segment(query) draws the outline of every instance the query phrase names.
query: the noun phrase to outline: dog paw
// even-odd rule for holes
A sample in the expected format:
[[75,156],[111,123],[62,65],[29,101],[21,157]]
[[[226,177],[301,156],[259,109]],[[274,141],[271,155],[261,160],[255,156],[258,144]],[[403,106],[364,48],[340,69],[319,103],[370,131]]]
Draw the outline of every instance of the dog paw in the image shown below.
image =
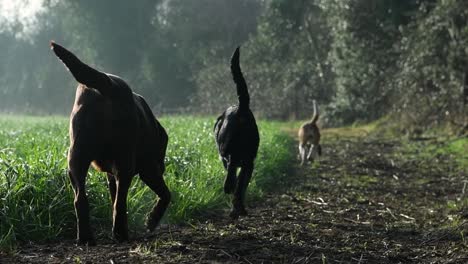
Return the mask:
[[236,210],[232,210],[229,215],[229,217],[233,220],[235,220],[239,218],[239,214]]
[[76,245],[79,246],[95,246],[97,245],[96,240],[92,237],[88,238],[78,238],[76,241]]
[[129,240],[128,233],[124,232],[114,232],[113,234],[113,238],[120,243],[125,242]]
[[159,223],[158,222],[151,219],[148,219],[146,222],[146,228],[148,232],[153,232],[156,227],[157,227]]
[[239,218],[239,216],[248,216],[248,214],[246,210],[244,209],[246,208],[241,208],[237,209],[233,209],[230,213],[229,215],[230,217],[230,218],[234,220]]

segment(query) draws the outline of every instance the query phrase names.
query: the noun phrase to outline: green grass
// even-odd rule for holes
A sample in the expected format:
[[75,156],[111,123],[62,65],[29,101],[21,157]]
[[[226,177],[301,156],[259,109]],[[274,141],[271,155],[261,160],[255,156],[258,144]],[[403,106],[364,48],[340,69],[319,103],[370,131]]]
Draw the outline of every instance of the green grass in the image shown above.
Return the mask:
[[[37,241],[41,242],[63,238],[73,238],[75,234],[75,218],[73,204],[73,193],[67,174],[66,156],[68,145],[68,119],[63,117],[46,117],[0,116],[0,249],[7,250],[13,248],[23,241]],[[222,187],[225,173],[217,154],[212,133],[214,118],[186,117],[161,118],[161,122],[169,134],[169,143],[166,158],[166,168],[165,179],[172,193],[173,200],[163,221],[172,223],[195,220],[200,214],[229,207],[229,197],[223,194]],[[248,193],[249,200],[261,198],[263,193],[284,185],[287,180],[287,173],[294,156],[292,139],[280,130],[281,123],[261,121],[259,125],[261,141],[254,174]],[[91,223],[100,237],[110,235],[111,219],[110,197],[107,188],[106,177],[90,168],[87,183],[87,192],[91,207]],[[128,196],[129,220],[132,232],[143,232],[143,223],[156,198],[155,194],[136,177],[133,182]]]
[[[440,214],[445,215],[448,221],[444,222],[444,227],[451,228],[459,228],[464,221],[462,212],[468,210],[468,183],[465,176],[468,172],[468,138],[446,138],[439,138],[431,143],[427,142],[408,141],[408,140],[403,141],[402,152],[402,159],[417,161],[417,168],[419,172],[419,177],[413,180],[417,186],[422,186],[430,184],[434,179],[434,174],[438,174],[444,184],[449,188],[453,188],[449,196],[439,199],[440,203],[432,206],[439,210]],[[434,169],[434,164],[439,164],[437,169]],[[427,175],[433,175],[429,178]]]
[[415,142],[406,142],[405,148],[409,152],[417,153],[416,158],[435,159],[439,156],[447,156],[455,161],[457,167],[463,170],[467,173],[468,171],[468,138],[464,137],[465,138],[460,138],[439,140],[434,144],[422,145]]
[[468,138],[464,137],[466,138],[460,138],[452,141],[448,143],[446,147],[442,150],[444,151],[451,154],[456,157],[457,162],[461,168],[462,167],[468,170]]

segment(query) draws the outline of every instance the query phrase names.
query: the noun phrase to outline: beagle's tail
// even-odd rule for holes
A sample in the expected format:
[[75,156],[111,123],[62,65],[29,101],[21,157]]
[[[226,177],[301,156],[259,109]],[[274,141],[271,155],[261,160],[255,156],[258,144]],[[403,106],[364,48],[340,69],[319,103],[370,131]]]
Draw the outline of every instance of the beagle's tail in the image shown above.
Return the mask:
[[230,66],[233,79],[236,85],[237,93],[239,101],[239,109],[245,108],[249,108],[250,101],[250,97],[248,91],[247,85],[244,78],[239,64],[240,48],[241,47],[237,47],[237,48],[233,54],[231,60],[231,64]]
[[59,59],[64,63],[67,68],[71,73],[76,80],[76,81],[89,87],[98,90],[103,96],[109,95],[111,86],[109,77],[104,73],[97,70],[89,66],[81,61],[71,52],[55,42],[51,41],[50,45],[52,50]]
[[314,108],[313,116],[311,122],[311,123],[315,124],[317,121],[319,117],[318,106],[317,108],[316,100],[313,100],[313,110]]

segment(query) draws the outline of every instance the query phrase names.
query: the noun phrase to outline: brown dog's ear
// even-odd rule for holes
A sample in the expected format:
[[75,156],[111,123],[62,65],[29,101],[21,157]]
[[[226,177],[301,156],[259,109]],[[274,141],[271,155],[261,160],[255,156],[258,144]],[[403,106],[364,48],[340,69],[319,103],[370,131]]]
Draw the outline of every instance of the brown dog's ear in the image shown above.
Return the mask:
[[55,42],[51,40],[50,45],[52,50],[55,54],[65,65],[72,74],[76,80],[76,81],[85,85],[96,89],[99,91],[105,96],[109,94],[110,84],[109,77],[105,73],[98,71],[79,60],[74,54]]

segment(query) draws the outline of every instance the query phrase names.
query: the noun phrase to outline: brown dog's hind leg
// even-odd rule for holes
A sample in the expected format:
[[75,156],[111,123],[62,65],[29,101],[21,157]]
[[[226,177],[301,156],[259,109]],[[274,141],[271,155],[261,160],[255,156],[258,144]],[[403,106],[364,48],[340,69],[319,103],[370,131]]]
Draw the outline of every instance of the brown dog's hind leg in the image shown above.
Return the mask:
[[92,233],[89,221],[89,205],[88,200],[86,194],[85,186],[87,171],[90,163],[76,158],[73,154],[69,154],[69,175],[74,191],[74,205],[76,214],[77,222],[77,243],[82,244],[95,245],[96,243]]
[[127,198],[128,190],[130,186],[132,180],[132,176],[127,173],[122,173],[118,172],[116,179],[116,193],[115,200],[113,206],[113,226],[112,230],[115,239],[120,242],[128,240],[128,231],[127,208]]
[[231,212],[230,217],[234,219],[238,218],[238,216],[246,216],[247,212],[245,208],[245,199],[247,188],[251,179],[254,167],[253,162],[243,166],[239,174],[237,186],[232,203],[233,207]]
[[159,166],[152,169],[146,170],[140,173],[140,177],[143,182],[158,195],[159,201],[156,203],[148,217],[146,225],[148,230],[151,232],[156,228],[164,214],[170,202],[171,198],[171,194],[164,180],[163,175],[164,169]]

